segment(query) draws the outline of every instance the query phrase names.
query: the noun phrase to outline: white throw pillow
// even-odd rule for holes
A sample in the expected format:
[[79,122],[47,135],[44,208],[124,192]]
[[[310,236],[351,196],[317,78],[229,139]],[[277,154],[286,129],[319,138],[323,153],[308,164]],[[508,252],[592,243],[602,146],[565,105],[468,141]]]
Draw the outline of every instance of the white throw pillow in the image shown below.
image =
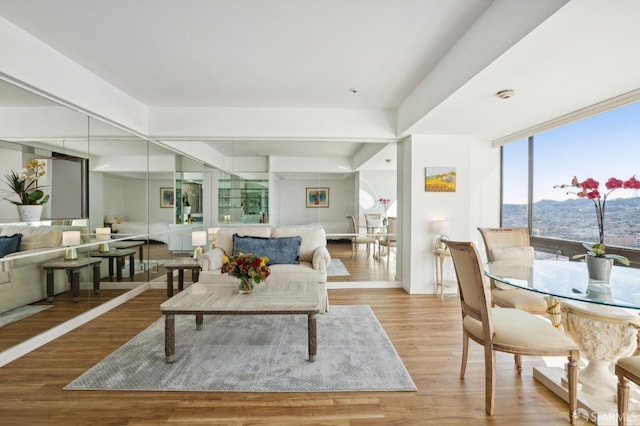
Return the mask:
[[213,249],[206,252],[198,258],[198,263],[201,267],[203,271],[215,271],[221,268],[223,263],[222,256],[226,253],[221,249],[217,247]]

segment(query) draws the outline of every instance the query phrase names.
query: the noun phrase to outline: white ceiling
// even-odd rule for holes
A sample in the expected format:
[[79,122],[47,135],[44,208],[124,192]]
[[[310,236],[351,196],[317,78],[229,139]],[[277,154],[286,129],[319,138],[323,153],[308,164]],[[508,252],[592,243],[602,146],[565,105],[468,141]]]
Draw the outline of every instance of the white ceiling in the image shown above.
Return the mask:
[[[409,104],[427,104],[418,118],[407,126],[413,134],[470,134],[492,140],[640,87],[640,49],[636,48],[640,35],[640,0],[535,0],[341,0],[192,0],[184,3],[173,0],[121,0],[99,1],[73,0],[0,0],[0,12],[3,17],[151,108],[156,107],[181,107],[387,109],[402,111]],[[272,154],[351,155],[364,147],[366,141],[297,141],[281,142],[270,140],[219,141],[214,134],[201,137],[217,150],[254,153],[266,150]],[[447,73],[441,70],[457,46],[494,6],[513,11],[510,15],[495,15],[476,40],[486,36],[503,43],[501,50],[488,43],[462,53],[457,64],[459,71],[470,75],[458,84],[436,79]],[[550,17],[526,29],[523,23],[534,4],[548,7]],[[495,91],[511,87],[517,95],[507,101],[495,98]],[[375,156],[379,167],[385,167],[388,151]],[[470,67],[466,60],[477,59],[476,68]],[[456,74],[455,62],[447,74]],[[513,26],[523,25],[519,35]],[[431,96],[440,90],[441,97]]]
[[[2,16],[148,106],[182,106],[396,108],[489,4],[490,0],[249,0],[192,0],[185,2],[170,0],[120,0],[98,1],[74,0],[1,0],[0,5]],[[348,91],[354,87],[360,90],[356,96]]]

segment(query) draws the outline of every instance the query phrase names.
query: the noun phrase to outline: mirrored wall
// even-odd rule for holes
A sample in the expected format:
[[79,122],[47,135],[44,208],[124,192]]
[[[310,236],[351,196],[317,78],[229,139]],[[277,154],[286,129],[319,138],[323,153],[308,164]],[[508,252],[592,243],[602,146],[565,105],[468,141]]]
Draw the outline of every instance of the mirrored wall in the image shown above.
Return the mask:
[[[0,260],[0,352],[113,299],[139,286],[164,277],[163,263],[177,255],[169,250],[171,226],[175,224],[176,208],[174,201],[180,155],[164,147],[5,82],[0,82],[0,241],[2,248]],[[36,188],[42,195],[29,200],[26,207],[20,192],[33,193]],[[37,216],[21,216],[19,211],[38,209]],[[196,169],[203,170],[202,163]]]

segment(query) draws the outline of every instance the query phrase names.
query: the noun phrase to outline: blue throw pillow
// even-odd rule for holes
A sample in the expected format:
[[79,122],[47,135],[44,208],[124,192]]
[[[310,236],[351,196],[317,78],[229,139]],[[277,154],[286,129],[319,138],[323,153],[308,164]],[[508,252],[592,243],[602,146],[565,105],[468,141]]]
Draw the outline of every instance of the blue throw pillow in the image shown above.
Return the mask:
[[21,242],[22,234],[18,233],[10,236],[0,236],[0,258],[12,253],[19,251],[19,249]]
[[292,237],[272,238],[241,236],[237,234],[233,234],[233,255],[240,253],[251,253],[260,257],[265,256],[269,258],[268,265],[277,264],[300,264],[300,254],[301,236]]

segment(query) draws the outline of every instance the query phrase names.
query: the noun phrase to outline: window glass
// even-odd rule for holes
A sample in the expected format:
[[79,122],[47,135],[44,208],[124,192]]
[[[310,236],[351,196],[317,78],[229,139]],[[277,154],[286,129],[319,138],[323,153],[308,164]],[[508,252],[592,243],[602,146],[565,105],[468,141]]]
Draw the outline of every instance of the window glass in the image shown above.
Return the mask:
[[[600,183],[599,190],[603,197],[608,191],[604,185],[611,176],[625,181],[633,176],[640,178],[640,144],[638,140],[640,133],[640,103],[636,103],[578,121],[533,136],[533,186],[532,235],[593,243],[599,240],[596,212],[593,200],[577,197],[575,188],[557,188],[561,184],[569,184],[575,175],[580,182],[592,178]],[[629,189],[616,189],[607,196],[606,201],[604,227],[606,244],[631,248],[640,247],[640,224],[637,219],[640,213],[640,200],[638,191]],[[505,155],[504,166],[506,180],[509,176],[508,170],[522,163],[517,156],[509,157]],[[519,143],[514,143],[512,148],[502,151],[508,154],[517,150]],[[502,211],[506,212],[509,198],[505,197]]]
[[528,140],[524,139],[509,144],[502,147],[503,163],[503,171],[502,180],[503,184],[502,205],[502,227],[528,227],[528,191],[527,187],[528,177]]

